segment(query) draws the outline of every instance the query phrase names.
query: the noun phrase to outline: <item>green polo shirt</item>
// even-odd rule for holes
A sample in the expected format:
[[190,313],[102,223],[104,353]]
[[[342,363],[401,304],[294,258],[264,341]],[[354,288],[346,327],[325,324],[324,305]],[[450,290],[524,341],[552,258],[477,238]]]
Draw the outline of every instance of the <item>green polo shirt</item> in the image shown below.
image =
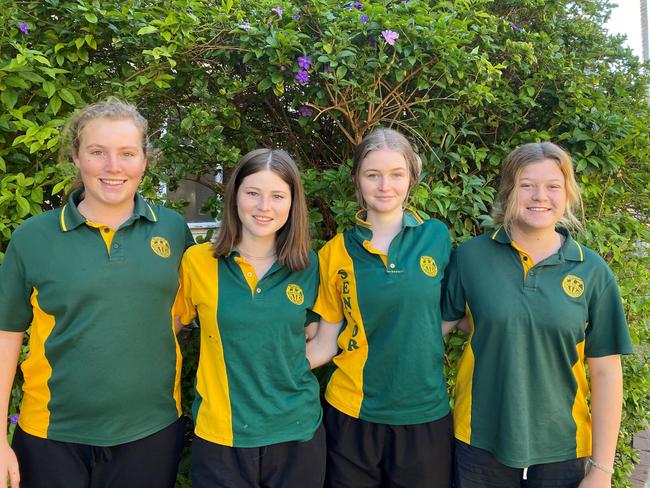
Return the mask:
[[251,265],[235,251],[229,256],[217,259],[213,255],[211,242],[189,248],[181,262],[181,285],[175,307],[175,314],[181,316],[181,323],[188,323],[198,314],[201,326],[200,356],[196,381],[196,396],[193,408],[196,435],[215,444],[238,447],[257,447],[289,441],[305,441],[311,439],[322,419],[318,381],[311,371],[306,355],[304,325],[319,319],[311,311],[318,288],[318,265],[315,253],[310,253],[310,264],[305,270],[294,272],[276,262],[259,280]]
[[361,212],[357,215],[357,225],[352,229],[337,235],[322,248],[319,254],[321,282],[314,311],[330,322],[344,324],[338,338],[339,354],[332,359],[336,367],[327,384],[326,399],[333,407],[349,416],[377,423],[400,425],[424,423],[439,419],[450,411],[443,369],[443,346],[440,305],[441,283],[449,258],[451,245],[447,228],[438,220],[423,221],[408,210],[404,214],[402,229],[392,241],[386,254],[372,248],[372,230]]
[[14,232],[0,270],[0,330],[20,332],[30,328],[30,354],[21,366],[24,376],[24,394],[19,424],[25,432],[42,438],[100,446],[117,445],[145,437],[171,424],[180,414],[178,377],[181,359],[173,330],[171,309],[178,286],[178,267],[184,250],[193,240],[181,216],[171,210],[146,203],[140,195],[136,195],[133,215],[115,231],[98,223],[87,222],[77,209],[79,189],[64,207],[30,218]]
[[585,370],[585,358],[632,353],[632,348],[618,288],[612,273],[601,257],[573,240],[565,229],[558,229],[566,239],[558,252],[537,263],[517,247],[503,227],[461,244],[453,255],[448,271],[443,302],[443,318],[449,320],[461,318],[467,312],[470,316],[470,338],[459,363],[454,414],[455,436],[467,444],[490,451],[502,464],[519,468],[591,455],[591,420],[587,403],[588,387]]

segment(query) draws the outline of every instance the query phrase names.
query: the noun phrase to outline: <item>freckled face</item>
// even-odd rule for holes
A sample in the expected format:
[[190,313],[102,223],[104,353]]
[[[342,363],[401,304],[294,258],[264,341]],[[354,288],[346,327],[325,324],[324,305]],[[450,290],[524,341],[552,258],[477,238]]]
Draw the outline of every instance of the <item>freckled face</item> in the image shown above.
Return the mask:
[[565,176],[556,161],[549,159],[545,159],[539,162],[528,165],[523,168],[517,182],[517,216],[513,225],[522,230],[554,230],[556,225],[564,215],[567,203]]
[[238,215],[242,225],[242,240],[248,237],[261,238],[275,238],[276,233],[284,226],[288,219],[292,204],[291,190],[288,184],[275,173],[269,170],[263,170],[245,177],[238,188],[236,200],[237,204]]
[[357,184],[369,211],[381,214],[390,214],[396,212],[401,212],[409,191],[410,179],[407,162],[402,153],[388,149],[382,149],[369,152],[360,165]]
[[142,145],[142,134],[140,129],[131,119],[117,120],[102,118],[89,121],[81,132],[77,154],[73,155],[73,160],[79,171],[84,187],[84,199],[88,205],[98,210],[106,209],[111,211],[117,208],[133,205],[133,200],[147,164]]

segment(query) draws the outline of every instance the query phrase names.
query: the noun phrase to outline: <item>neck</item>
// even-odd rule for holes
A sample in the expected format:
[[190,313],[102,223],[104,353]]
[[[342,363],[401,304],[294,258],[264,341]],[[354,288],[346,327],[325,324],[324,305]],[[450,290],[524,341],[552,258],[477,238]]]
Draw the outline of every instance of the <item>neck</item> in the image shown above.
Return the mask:
[[562,236],[553,228],[544,229],[538,230],[522,228],[515,225],[511,229],[510,234],[513,241],[520,247],[527,252],[534,253],[551,253],[556,251],[561,247],[562,241]]
[[258,237],[244,234],[237,246],[237,248],[242,256],[251,258],[262,259],[275,259],[276,255],[275,235],[267,237]]
[[370,209],[367,210],[367,214],[366,221],[372,225],[371,226],[373,237],[386,236],[394,236],[398,234],[401,229],[403,220],[403,209],[399,208],[390,213],[381,213],[375,212]]
[[78,203],[77,208],[81,215],[87,219],[93,222],[106,225],[114,229],[116,229],[129,218],[133,214],[134,206],[133,199],[128,204],[118,207],[97,205],[85,199]]

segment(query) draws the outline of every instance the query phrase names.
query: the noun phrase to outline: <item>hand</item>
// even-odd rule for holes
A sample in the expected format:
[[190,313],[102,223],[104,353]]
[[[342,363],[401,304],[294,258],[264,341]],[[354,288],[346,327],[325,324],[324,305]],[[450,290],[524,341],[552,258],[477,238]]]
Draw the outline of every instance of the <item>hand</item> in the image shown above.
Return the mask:
[[579,485],[578,488],[611,488],[611,475],[593,466],[590,466],[589,472]]
[[20,477],[18,461],[14,452],[6,441],[2,442],[0,440],[0,487],[9,480],[11,488],[19,488]]

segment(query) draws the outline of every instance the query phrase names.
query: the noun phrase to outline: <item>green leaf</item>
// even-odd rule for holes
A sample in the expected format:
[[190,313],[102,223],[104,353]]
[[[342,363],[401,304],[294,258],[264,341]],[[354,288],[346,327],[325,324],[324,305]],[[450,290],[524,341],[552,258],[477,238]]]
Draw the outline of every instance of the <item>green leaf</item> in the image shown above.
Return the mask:
[[98,21],[98,19],[96,15],[92,13],[85,13],[84,16],[87,21],[92,24],[96,24]]
[[257,87],[258,91],[262,92],[267,90],[268,89],[272,86],[272,82],[268,78],[264,78],[258,83]]
[[49,81],[44,81],[42,85],[42,87],[48,97],[49,98],[53,98],[52,97],[56,92],[56,87],[54,83]]
[[336,69],[336,77],[339,79],[343,79],[347,73],[348,70],[346,66],[342,65]]
[[61,107],[62,103],[61,98],[57,95],[53,95],[50,100],[49,107],[51,110],[53,115],[56,115],[59,111]]
[[143,27],[137,31],[137,35],[140,36],[153,33],[158,31],[158,28],[154,26],[150,25]]
[[61,99],[71,105],[75,105],[76,101],[74,96],[72,92],[65,88],[61,88],[58,93]]
[[17,93],[13,90],[5,89],[0,96],[0,99],[6,107],[10,109],[14,107],[18,99]]

